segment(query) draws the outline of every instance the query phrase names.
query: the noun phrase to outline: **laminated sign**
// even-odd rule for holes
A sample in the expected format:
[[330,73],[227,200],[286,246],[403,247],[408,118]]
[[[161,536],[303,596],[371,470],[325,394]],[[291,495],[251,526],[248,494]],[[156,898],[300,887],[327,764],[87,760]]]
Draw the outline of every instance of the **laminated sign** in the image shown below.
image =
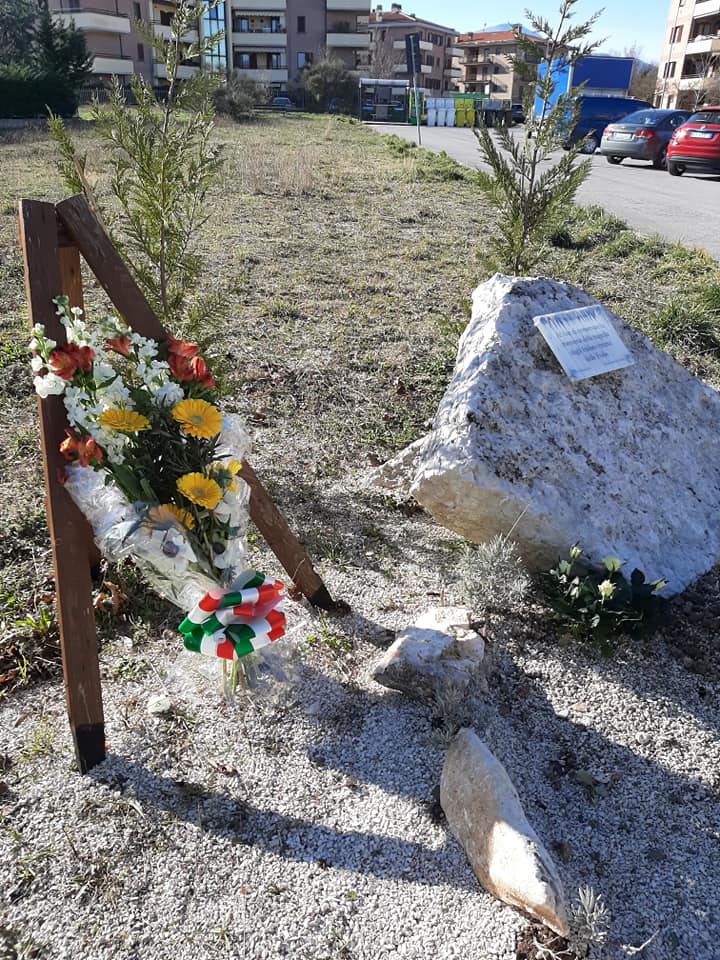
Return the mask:
[[533,321],[569,378],[576,381],[624,368],[634,364],[632,356],[618,334],[604,307],[597,305],[569,310],[535,317]]

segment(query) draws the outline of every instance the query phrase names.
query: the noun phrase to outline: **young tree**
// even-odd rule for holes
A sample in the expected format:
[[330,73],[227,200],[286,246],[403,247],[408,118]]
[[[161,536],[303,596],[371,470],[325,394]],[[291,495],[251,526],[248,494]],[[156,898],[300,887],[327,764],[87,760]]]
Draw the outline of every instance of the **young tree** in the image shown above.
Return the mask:
[[705,105],[717,105],[720,101],[720,55],[713,53],[708,53],[695,58],[696,76],[699,82],[693,91],[694,96],[692,105],[692,109],[696,110]]
[[405,62],[405,55],[404,51],[397,51],[380,41],[375,30],[374,40],[374,44],[371,48],[370,55],[370,75],[375,79],[394,79],[397,75],[395,71],[395,67]]
[[159,107],[152,89],[142,76],[134,75],[130,84],[137,106],[128,109],[119,83],[113,86],[109,105],[94,104],[93,119],[111,154],[111,188],[116,210],[101,205],[90,189],[85,174],[86,158],[78,154],[59,118],[51,118],[50,128],[60,154],[59,167],[71,192],[82,192],[105,221],[111,236],[158,316],[171,327],[200,321],[218,309],[218,298],[198,304],[196,290],[202,264],[196,248],[197,231],[209,216],[205,202],[208,190],[221,164],[219,150],[211,141],[214,117],[213,96],[222,78],[200,73],[188,81],[179,81],[178,71],[183,62],[207,56],[223,39],[222,33],[196,42],[187,39],[209,6],[195,6],[192,0],[178,0],[169,42],[153,34],[151,30],[138,24],[147,42],[152,45],[165,66],[168,85],[164,101]]
[[317,63],[303,71],[303,83],[306,93],[311,99],[316,109],[326,110],[332,100],[338,100],[349,107],[354,99],[356,82],[350,74],[345,64],[341,60],[325,55],[320,58]]
[[[561,0],[558,24],[554,27],[543,18],[526,11],[532,29],[541,41],[522,34],[518,39],[527,60],[521,55],[512,59],[519,74],[534,82],[525,103],[526,122],[522,135],[517,138],[507,128],[498,132],[496,141],[485,125],[476,130],[483,158],[492,169],[478,172],[478,183],[482,192],[499,213],[495,233],[489,236],[493,266],[519,274],[538,260],[544,239],[567,221],[576,192],[590,172],[590,160],[578,161],[584,145],[583,139],[570,145],[558,161],[551,156],[565,143],[578,115],[579,103],[572,93],[558,94],[556,71],[558,61],[570,65],[593,52],[599,44],[585,42],[598,18],[598,13],[585,22],[572,23],[577,0]],[[536,67],[539,50],[541,63]]]

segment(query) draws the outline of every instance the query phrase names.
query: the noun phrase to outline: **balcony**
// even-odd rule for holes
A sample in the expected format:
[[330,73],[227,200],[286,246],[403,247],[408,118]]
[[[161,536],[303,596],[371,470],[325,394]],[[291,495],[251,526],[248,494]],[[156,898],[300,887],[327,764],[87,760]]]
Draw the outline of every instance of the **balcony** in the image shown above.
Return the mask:
[[[395,64],[393,67],[393,72],[400,74],[408,74],[407,66],[404,62],[400,64]],[[422,64],[419,72],[424,75],[432,74],[432,67]]]
[[693,14],[693,19],[699,19],[704,17],[716,15],[720,14],[720,0],[697,0]]
[[[155,21],[153,25],[155,35],[169,41],[174,39],[174,35],[171,27]],[[182,39],[184,43],[198,42],[198,32],[196,29],[185,34]]]
[[326,0],[326,9],[329,11],[342,11],[347,12],[356,11],[359,13],[366,13],[368,6],[356,0]]
[[85,8],[86,9],[73,11],[68,10],[52,11],[54,18],[61,22],[66,26],[73,20],[76,28],[83,31],[118,34],[129,34],[131,29],[129,17],[115,14],[108,11],[97,10]]
[[276,69],[240,68],[236,66],[235,71],[238,76],[242,76],[261,84],[288,83],[288,67]]
[[704,78],[696,77],[681,77],[677,82],[677,87],[679,91],[698,90],[703,84],[708,82]]
[[[177,70],[177,78],[181,80],[185,79],[189,79],[197,75],[200,69],[198,66],[190,66],[180,65]],[[167,73],[165,64],[159,63],[155,63],[154,68],[154,76],[158,79],[167,79]]]
[[720,53],[720,36],[699,36],[688,41],[686,49],[686,56],[710,54]]
[[370,48],[370,34],[367,32],[349,32],[328,32],[326,35],[326,44],[328,48]]
[[128,57],[100,57],[96,56],[93,61],[92,71],[95,74],[127,76],[134,74],[134,64],[132,59]]
[[[419,43],[419,47],[421,51],[432,52],[433,48],[433,44],[427,41],[421,40]],[[393,42],[393,50],[406,50],[406,45],[404,40],[397,40]]]
[[268,49],[281,49],[287,47],[287,36],[285,31],[265,32],[241,31],[239,32],[233,31],[231,36],[233,45],[246,49],[255,49],[259,48]]
[[462,78],[462,70],[458,68],[446,68],[443,73],[444,77],[449,78]]
[[286,0],[235,0],[232,4],[232,12],[239,14],[250,14],[254,15],[268,13],[273,13],[286,10]]
[[455,47],[448,47],[446,50],[446,56],[452,57],[461,58],[465,52],[465,50],[461,48]]

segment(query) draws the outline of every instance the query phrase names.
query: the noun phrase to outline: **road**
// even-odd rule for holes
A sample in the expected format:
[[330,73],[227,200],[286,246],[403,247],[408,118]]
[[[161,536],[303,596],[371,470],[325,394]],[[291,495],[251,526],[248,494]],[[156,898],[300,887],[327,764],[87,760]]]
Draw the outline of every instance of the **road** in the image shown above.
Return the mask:
[[[592,174],[578,192],[578,202],[583,205],[597,204],[625,221],[640,233],[703,249],[720,261],[720,176],[686,175],[680,178],[671,177],[664,171],[655,170],[648,164],[627,160],[617,166],[610,165],[603,156],[597,154],[592,157],[593,165]],[[477,141],[471,130],[466,128],[435,128],[421,127],[422,146],[434,152],[444,151],[459,162],[469,166],[481,167]],[[416,127],[390,124],[371,124],[378,133],[391,134],[416,142]]]

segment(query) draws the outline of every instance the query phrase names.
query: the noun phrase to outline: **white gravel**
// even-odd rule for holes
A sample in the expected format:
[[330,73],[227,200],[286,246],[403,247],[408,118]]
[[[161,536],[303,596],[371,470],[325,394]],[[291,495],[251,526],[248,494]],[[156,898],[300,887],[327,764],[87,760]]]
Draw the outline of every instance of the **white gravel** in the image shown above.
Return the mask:
[[[291,605],[295,637],[282,657],[285,680],[267,676],[256,691],[229,704],[197,670],[199,659],[177,654],[179,642],[168,636],[131,652],[154,663],[142,679],[113,679],[111,667],[129,654],[121,638],[102,657],[109,758],[87,778],[75,773],[59,679],[0,703],[0,844],[0,957],[172,960],[226,958],[513,960],[516,934],[528,921],[484,893],[433,804],[444,753],[429,710],[367,680],[368,668],[395,631],[427,605],[458,599],[444,582],[454,540],[423,515],[407,518],[383,505],[382,495],[356,496],[338,488],[326,490],[338,509],[356,510],[358,523],[372,516],[386,537],[372,550],[323,567],[329,587],[354,608],[350,617],[324,620],[298,603]],[[650,960],[718,960],[720,956],[720,760],[717,675],[691,672],[662,637],[627,648],[610,661],[546,640],[531,611],[520,619],[487,618],[495,670],[488,699],[473,710],[472,723],[509,771],[533,826],[554,855],[570,900],[583,884],[602,894],[611,914],[610,942],[603,956],[615,960],[659,931],[642,955]],[[174,701],[176,714],[159,718],[146,713],[148,697],[165,693]],[[339,633],[354,637],[351,653],[304,640]],[[181,681],[188,662],[196,679]]]

